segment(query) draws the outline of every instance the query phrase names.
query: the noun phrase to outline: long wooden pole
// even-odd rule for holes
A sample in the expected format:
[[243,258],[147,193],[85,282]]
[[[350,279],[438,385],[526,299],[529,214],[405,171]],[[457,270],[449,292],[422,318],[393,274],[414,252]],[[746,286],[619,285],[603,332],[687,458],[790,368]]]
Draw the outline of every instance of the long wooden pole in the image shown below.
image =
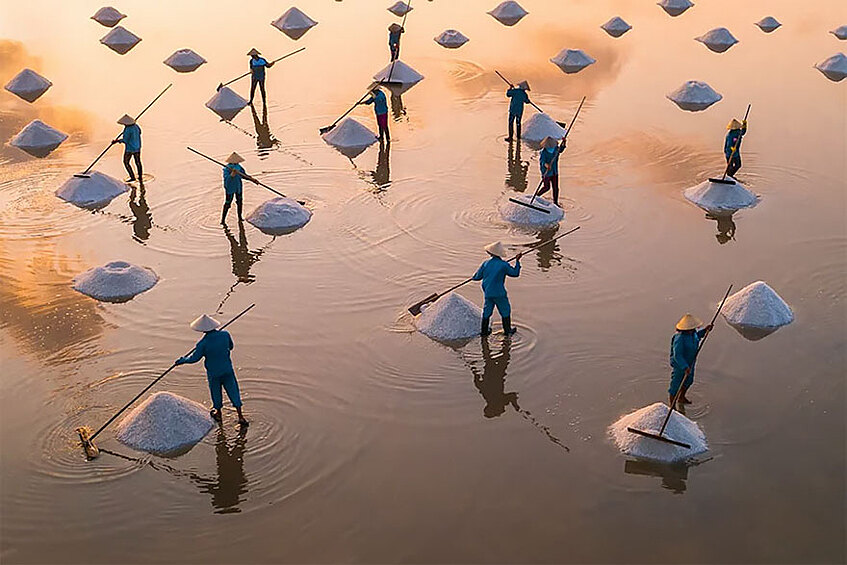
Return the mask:
[[[225,86],[233,83],[252,74],[252,70],[251,70],[225,83],[220,83],[217,88],[218,91]],[[274,64],[282,60],[300,52],[306,49],[306,47],[302,47],[294,51],[283,56],[273,60],[270,64]]]

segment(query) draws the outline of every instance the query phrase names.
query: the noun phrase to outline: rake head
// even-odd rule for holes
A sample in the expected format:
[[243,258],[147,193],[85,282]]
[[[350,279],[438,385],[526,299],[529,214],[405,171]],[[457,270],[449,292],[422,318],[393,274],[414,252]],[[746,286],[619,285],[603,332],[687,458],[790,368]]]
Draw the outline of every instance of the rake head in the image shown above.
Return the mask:
[[732,185],[736,184],[736,181],[729,179],[709,178],[708,181],[714,183],[730,185]]
[[420,314],[422,310],[422,306],[432,302],[438,299],[439,295],[437,293],[433,293],[421,301],[411,306],[408,310],[414,317]]
[[516,204],[523,206],[548,214],[550,214],[550,211],[544,208],[539,207],[529,203],[510,197],[508,200]]
[[691,445],[668,438],[660,435],[645,431],[636,429],[631,427],[627,427],[627,431],[639,435],[674,445],[689,449],[691,448]]

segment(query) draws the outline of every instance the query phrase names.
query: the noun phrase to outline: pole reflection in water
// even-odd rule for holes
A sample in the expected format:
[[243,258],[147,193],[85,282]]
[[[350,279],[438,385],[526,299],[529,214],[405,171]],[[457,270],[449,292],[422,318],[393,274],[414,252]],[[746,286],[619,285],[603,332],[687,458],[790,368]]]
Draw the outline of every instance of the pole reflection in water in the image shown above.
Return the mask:
[[237,513],[241,512],[239,504],[244,501],[248,492],[248,480],[244,470],[244,455],[247,443],[246,438],[247,428],[240,428],[231,447],[228,442],[223,427],[218,427],[215,449],[216,456],[217,474],[216,478],[208,478],[195,475],[192,478],[202,491],[211,495],[211,502],[216,514]]
[[268,118],[267,104],[263,101],[262,106],[262,115],[260,119],[255,107],[252,103],[250,106],[256,133],[257,154],[261,157],[265,157],[269,154],[269,150],[273,149],[281,143],[271,134]]
[[150,231],[153,225],[153,221],[152,214],[146,201],[146,188],[142,185],[138,188],[133,186],[130,193],[129,203],[129,207],[134,217],[133,224],[133,238],[141,243],[146,242],[150,236]]
[[518,192],[525,192],[527,188],[527,175],[530,162],[521,160],[521,142],[510,141],[508,145],[508,152],[507,163],[508,171],[505,182],[505,185]]
[[715,220],[717,224],[717,228],[718,232],[715,236],[718,242],[722,245],[727,243],[732,240],[735,240],[736,225],[733,219],[733,214],[723,215],[715,215],[707,213],[706,218],[711,220]]

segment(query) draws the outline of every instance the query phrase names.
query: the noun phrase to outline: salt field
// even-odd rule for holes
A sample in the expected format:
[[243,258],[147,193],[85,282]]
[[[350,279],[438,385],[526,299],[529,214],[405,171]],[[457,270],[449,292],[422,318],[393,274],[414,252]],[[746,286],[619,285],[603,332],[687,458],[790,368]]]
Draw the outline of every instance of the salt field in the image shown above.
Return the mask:
[[[0,115],[0,563],[836,563],[845,561],[847,312],[847,117],[842,42],[834,32],[847,21],[842,2],[747,1],[579,2],[412,1],[387,99],[390,143],[378,143],[374,105],[358,105],[330,131],[320,133],[365,95],[375,76],[391,75],[387,38],[395,0],[223,3],[218,0],[114,3],[10,0],[0,10]],[[257,306],[230,326],[232,358],[249,427],[240,427],[229,397],[223,396],[223,424],[209,421],[212,403],[203,362],[177,366],[95,439],[101,455],[86,461],[76,428],[96,430],[204,337],[187,325],[203,313],[225,323],[254,302]],[[628,436],[623,421],[656,428],[668,402],[668,347],[676,322],[687,311],[708,322],[730,282],[734,293],[697,360],[695,381],[669,431],[702,442],[681,456]],[[409,307],[474,275],[494,240],[523,255],[520,276],[506,281],[515,335],[507,338],[495,309],[491,337],[479,337],[480,283],[471,281],[414,317]],[[536,133],[563,135],[570,130],[558,167],[559,205],[552,223],[508,200],[529,201],[541,178]],[[86,177],[78,177],[122,130],[117,118],[136,115],[171,82],[172,87],[137,121],[142,131],[143,182],[126,182],[122,144],[110,148]],[[221,162],[236,151],[246,172],[289,199],[244,180],[242,223],[234,201],[222,226],[222,168],[188,150],[189,146]],[[718,190],[707,182],[724,174],[726,124],[750,105],[737,186]],[[528,81],[530,97],[546,114],[524,107],[524,141],[505,141],[509,101],[495,69],[512,82]],[[270,61],[305,46],[305,50],[266,69],[267,108],[258,89],[251,108],[249,76],[217,89],[246,71],[252,47]],[[693,39],[722,27],[738,42],[719,54]],[[87,295],[74,288],[105,269],[115,276]],[[565,72],[550,60],[577,50],[579,72]],[[736,317],[769,333],[749,337],[729,324]],[[579,230],[533,252],[528,249],[579,226]],[[666,98],[693,80],[713,91],[697,88]]]

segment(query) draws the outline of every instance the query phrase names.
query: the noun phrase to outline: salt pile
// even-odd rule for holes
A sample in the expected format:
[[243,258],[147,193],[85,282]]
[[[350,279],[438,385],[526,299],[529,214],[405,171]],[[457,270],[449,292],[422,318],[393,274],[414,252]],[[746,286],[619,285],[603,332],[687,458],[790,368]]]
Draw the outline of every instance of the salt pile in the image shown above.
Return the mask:
[[363,152],[371,145],[377,141],[377,136],[365,126],[351,118],[346,118],[335,128],[322,136],[323,140],[337,149],[343,154],[351,159],[359,155]]
[[191,72],[197,69],[198,67],[207,62],[202,56],[190,49],[181,49],[176,51],[163,62],[177,72],[184,73]]
[[7,83],[4,88],[8,91],[31,103],[37,99],[47,91],[52,86],[51,82],[31,69],[25,68]]
[[513,0],[509,0],[503,2],[491,11],[487,12],[501,23],[507,26],[512,26],[519,22],[524,17],[529,13]]
[[67,180],[56,192],[56,196],[81,208],[92,209],[102,208],[119,195],[129,190],[126,184],[108,175],[95,171],[91,171],[86,179],[74,176]]
[[22,150],[34,157],[41,158],[45,157],[58,147],[62,142],[68,138],[68,135],[36,119],[31,122],[20,131],[9,143],[13,146]]
[[751,208],[757,205],[759,201],[759,197],[730,176],[726,176],[727,180],[734,181],[733,184],[715,183],[707,180],[693,187],[684,190],[683,194],[686,199],[706,211],[718,215],[724,215],[745,208]]
[[296,40],[300,38],[310,29],[319,23],[313,20],[296,7],[291,7],[285,13],[271,24],[292,39]]
[[99,40],[100,42],[119,54],[125,54],[141,41],[141,38],[135,35],[121,26],[117,26]]
[[113,27],[122,19],[127,16],[112,7],[102,7],[90,18],[106,27]]
[[260,204],[247,218],[248,222],[264,232],[273,235],[278,235],[292,232],[308,223],[312,215],[312,212],[291,198],[283,197],[277,197]]
[[560,126],[548,115],[544,113],[536,113],[522,123],[521,139],[532,144],[539,144],[544,138],[549,137],[558,140],[564,137],[566,130]]
[[409,4],[398,0],[398,1],[387,9],[389,11],[395,15],[399,17],[403,16],[414,9],[408,5]]
[[694,5],[690,0],[662,0],[657,4],[662,7],[669,15],[674,17],[680,15]]
[[[394,93],[399,95],[405,92],[422,80],[425,77],[419,73],[404,62],[398,59],[393,64],[393,71],[391,63],[372,77],[375,81],[382,82]],[[390,83],[388,82],[390,75]]]
[[713,52],[721,53],[726,51],[735,44],[739,42],[726,27],[718,27],[700,36],[695,38],[695,40],[701,42]]
[[840,40],[847,40],[847,25],[843,25],[829,32],[834,35]]
[[90,269],[74,278],[73,283],[73,289],[81,293],[101,301],[112,302],[125,302],[137,295],[150,289],[158,282],[159,278],[151,269],[134,265],[123,261],[115,261]]
[[621,452],[639,458],[668,462],[682,461],[708,450],[705,435],[697,424],[677,411],[673,412],[662,436],[691,445],[689,449],[639,435],[628,431],[627,427],[658,434],[670,408],[663,403],[657,402],[622,417],[608,428],[609,433]]
[[549,60],[556,65],[564,72],[568,74],[576,73],[597,61],[581,50],[565,49]]
[[771,16],[767,16],[755,23],[760,29],[766,33],[770,33],[774,31],[782,25],[780,22]]
[[762,281],[757,281],[747,286],[728,298],[721,313],[730,325],[757,328],[775,329],[791,323],[794,319],[793,312],[786,302],[768,285]]
[[615,16],[602,25],[601,28],[611,36],[616,38],[622,36],[633,27],[620,17]]
[[156,454],[166,454],[178,451],[192,446],[204,438],[209,431],[214,427],[214,423],[207,409],[201,404],[169,392],[156,392],[134,409],[118,424],[116,436],[119,441],[131,448]]
[[688,81],[677,89],[667,95],[670,100],[677,104],[681,109],[694,112],[704,110],[722,99],[722,96],[712,89],[707,83],[699,81]]
[[223,87],[204,105],[214,112],[224,120],[232,120],[243,108],[247,106],[248,101],[227,87]]
[[446,48],[454,49],[460,47],[469,41],[469,39],[459,31],[452,29],[448,29],[443,32],[434,38],[434,41]]
[[842,53],[838,53],[815,65],[815,67],[829,79],[836,82],[843,80],[847,75],[847,57]]
[[[561,222],[564,218],[564,211],[559,207],[544,198],[539,196],[532,201],[532,205],[550,211],[546,213],[517,204],[507,199],[501,203],[500,208],[501,215],[505,220],[514,224],[525,226],[542,226],[554,224]],[[532,194],[513,194],[512,197],[528,204],[532,198]]]
[[471,338],[480,334],[482,315],[482,309],[458,294],[451,292],[426,307],[415,320],[415,325],[420,332],[435,340],[447,342]]

